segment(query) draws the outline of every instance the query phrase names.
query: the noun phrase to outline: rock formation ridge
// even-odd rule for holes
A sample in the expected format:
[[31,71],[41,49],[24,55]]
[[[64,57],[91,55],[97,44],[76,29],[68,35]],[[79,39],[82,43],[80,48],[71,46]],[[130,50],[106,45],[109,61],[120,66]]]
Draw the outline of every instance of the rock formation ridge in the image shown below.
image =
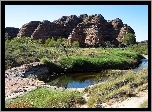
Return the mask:
[[60,37],[67,38],[68,42],[68,44],[70,44],[74,41],[78,41],[80,45],[102,45],[107,41],[112,42],[110,43],[115,44],[123,41],[122,40],[125,34],[130,33],[131,33],[135,34],[134,30],[129,26],[127,24],[123,24],[122,20],[118,18],[117,18],[113,20],[105,20],[103,16],[100,14],[96,14],[88,16],[87,14],[82,14],[79,16],[74,15],[68,16],[63,16],[57,20],[51,22],[47,20],[42,21],[32,21],[23,25],[20,29],[17,35],[18,38],[26,36],[26,37],[30,37],[33,39],[41,39],[44,41],[49,38],[53,38],[52,37],[56,39]]

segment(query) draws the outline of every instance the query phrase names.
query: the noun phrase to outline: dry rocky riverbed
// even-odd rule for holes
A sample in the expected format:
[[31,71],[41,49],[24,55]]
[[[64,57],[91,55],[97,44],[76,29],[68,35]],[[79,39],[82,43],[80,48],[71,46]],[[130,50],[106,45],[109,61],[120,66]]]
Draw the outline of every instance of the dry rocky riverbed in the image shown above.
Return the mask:
[[32,79],[27,78],[15,77],[10,79],[5,79],[5,99],[8,99],[15,98],[20,95],[22,95],[37,88],[39,86],[44,85],[44,82]]
[[[66,88],[59,87],[59,88],[55,86],[46,85],[43,81],[35,80],[37,79],[28,78],[14,77],[16,78],[6,79],[5,80],[5,100],[10,99],[16,98],[25,94],[37,88],[38,87],[45,87],[58,90],[62,90],[61,91],[65,89]],[[81,91],[84,89],[78,88],[74,88],[70,90],[76,90]]]
[[[25,94],[37,88],[38,87],[46,87],[54,89],[61,90],[66,89],[64,88],[60,88],[53,86],[46,85],[43,81],[40,81],[36,79],[32,78],[24,78],[29,76],[33,76],[31,77],[35,76],[33,75],[37,76],[45,74],[47,74],[49,73],[48,69],[45,65],[45,64],[38,62],[33,62],[35,63],[25,64],[19,67],[15,67],[7,70],[5,72],[5,100],[10,99],[17,98],[17,97]],[[75,88],[77,89],[73,89],[75,90],[79,90],[80,91],[84,89]]]
[[38,62],[33,62],[35,63],[25,64],[19,67],[14,67],[5,71],[5,99],[8,99],[15,98],[26,93],[35,89],[40,86],[44,85],[46,84],[42,81],[36,80],[37,79],[27,78],[23,78],[28,76],[31,75],[38,75],[36,76],[43,74],[48,73],[46,66],[42,63]]

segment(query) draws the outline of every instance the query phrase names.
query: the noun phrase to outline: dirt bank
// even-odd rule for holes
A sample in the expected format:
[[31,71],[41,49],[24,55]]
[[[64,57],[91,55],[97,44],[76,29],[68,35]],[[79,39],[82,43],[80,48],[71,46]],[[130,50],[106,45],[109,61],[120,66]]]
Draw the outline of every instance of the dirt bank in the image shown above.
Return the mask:
[[144,90],[146,91],[141,91],[134,97],[130,97],[125,100],[121,102],[116,102],[110,106],[106,107],[109,108],[139,108],[142,103],[146,100],[148,99],[148,90]]

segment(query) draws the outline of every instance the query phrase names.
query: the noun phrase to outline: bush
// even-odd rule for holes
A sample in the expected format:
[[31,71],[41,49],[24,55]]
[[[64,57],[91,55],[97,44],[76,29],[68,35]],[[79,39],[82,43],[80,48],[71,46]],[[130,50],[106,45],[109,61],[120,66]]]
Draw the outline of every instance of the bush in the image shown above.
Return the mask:
[[62,67],[67,68],[68,71],[71,72],[83,72],[98,71],[98,72],[102,70],[109,69],[129,69],[133,67],[134,65],[134,64],[138,63],[138,62],[142,57],[137,53],[132,52],[128,50],[124,51],[126,52],[120,51],[115,51],[111,52],[111,55],[104,53],[106,54],[101,54],[97,57],[93,57],[79,56],[69,56],[68,58],[66,57],[61,57],[59,61],[62,66]]
[[131,45],[136,43],[136,38],[135,37],[137,36],[133,35],[135,34],[129,33],[125,35],[123,39],[123,43],[127,45]]
[[128,49],[130,49],[140,54],[144,54],[147,55],[148,53],[148,44],[146,43],[139,43],[138,45],[136,44],[132,46],[128,46]]
[[57,45],[57,43],[54,38],[52,38],[49,43],[48,46],[51,47],[56,47]]
[[[6,40],[5,43],[5,69],[7,69],[13,67],[19,66],[23,64],[27,64],[35,61],[39,61],[41,58],[45,56],[44,51],[45,49],[41,45],[41,41],[39,40],[31,40],[31,38],[29,37],[23,37],[21,38],[14,38],[10,40]],[[43,52],[38,52],[41,51]]]
[[61,37],[57,39],[56,39],[52,37],[53,38],[49,38],[45,41],[44,46],[45,47],[60,47],[61,44],[66,42],[66,38],[61,38]]

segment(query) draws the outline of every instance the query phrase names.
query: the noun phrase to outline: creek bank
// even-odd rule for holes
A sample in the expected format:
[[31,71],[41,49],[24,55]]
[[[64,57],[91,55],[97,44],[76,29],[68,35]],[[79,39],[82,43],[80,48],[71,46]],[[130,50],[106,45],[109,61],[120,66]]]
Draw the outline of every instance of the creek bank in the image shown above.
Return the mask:
[[[96,108],[140,108],[140,106],[147,98],[148,100],[148,90],[143,90],[145,91],[141,91],[137,94],[135,95],[137,96],[132,97],[128,97],[128,98],[122,101],[118,101],[118,100],[113,102],[111,105],[107,104],[108,103],[103,103],[96,105]],[[80,108],[88,108],[87,104],[84,104],[83,106],[82,104]],[[88,95],[86,94],[85,93],[84,97],[87,102],[88,100]]]
[[7,69],[5,72],[5,100],[15,98],[19,96],[23,95],[35,89],[41,86],[46,84],[42,81],[36,80],[37,79],[27,78],[24,77],[30,76],[33,77],[34,75],[38,76],[39,75],[48,73],[48,72],[47,68],[48,69],[43,63],[37,62],[32,62],[34,63],[26,64],[21,65],[23,66],[18,67],[14,67],[10,69]]
[[[35,63],[25,64],[19,67],[14,67],[5,71],[5,100],[12,99],[16,98],[36,89],[39,87],[45,87],[57,90],[64,90],[65,88],[53,86],[47,85],[42,81],[33,78],[40,76],[39,75],[47,74],[49,73],[48,69],[45,64],[38,62],[33,62]],[[76,90],[81,91],[84,89],[82,88],[74,88],[70,90]],[[29,78],[26,78],[27,77]]]
[[5,70],[5,78],[9,78],[7,79],[14,77],[23,77],[24,78],[29,76],[30,75],[35,75],[36,76],[44,74],[48,74],[49,73],[48,69],[49,69],[46,65],[40,62],[35,62],[28,64],[24,64],[19,67],[14,67],[10,69]]
[[[22,95],[37,88],[38,87],[51,87],[52,89],[52,86],[47,85],[42,81],[37,80],[35,79],[31,79],[34,77],[44,76],[45,75],[50,73],[50,72],[49,68],[50,69],[48,65],[40,62],[32,62],[34,63],[26,64],[21,65],[23,66],[18,67],[14,67],[10,69],[7,69],[5,72],[5,99],[9,99],[19,97],[17,96]],[[57,74],[53,74],[51,75],[55,75]],[[32,77],[30,78],[26,78],[28,77]],[[61,88],[64,89],[66,88]]]
[[80,73],[95,72],[99,72],[109,69],[117,69],[124,70],[133,69],[137,67],[138,67],[138,65],[142,62],[139,60],[143,59],[143,56],[140,55],[135,59],[126,60],[121,58],[119,61],[117,61],[113,59],[109,59],[107,58],[100,60],[100,58],[94,58],[78,57],[73,57],[67,58],[67,57],[60,60],[58,63],[48,62],[45,64],[47,65],[49,69],[49,73],[52,74],[56,73],[54,74],[57,75],[55,74],[66,73]]
[[148,55],[142,54],[142,56],[146,59],[148,59]]
[[65,73],[76,73],[93,72],[100,72],[107,69],[115,69],[126,70],[132,68],[136,68],[141,62],[140,60],[144,57],[140,55],[136,60],[137,61],[132,61],[132,63],[130,64],[125,62],[120,64],[120,65],[115,64],[108,67],[108,66],[104,64],[105,66],[96,65],[92,64],[92,62],[89,63],[84,60],[83,59],[81,63],[75,63],[72,67],[66,68],[67,67],[62,67],[62,65],[58,65],[55,63],[51,62],[49,63],[35,62],[28,64],[24,64],[19,67],[14,67],[10,69],[5,70],[5,78],[17,77],[21,77],[25,78],[29,76],[39,76],[49,74],[53,76],[54,75],[61,75]]
[[116,102],[109,106],[110,105],[106,105],[105,108],[140,108],[140,106],[144,101],[148,99],[148,90],[143,90],[145,91],[141,91],[134,97],[130,97],[124,100],[125,101],[120,101]]
[[[19,97],[30,92],[31,91],[32,91],[40,87],[44,87],[47,88],[61,91],[65,90],[65,88],[53,86],[47,85],[42,81],[40,81],[35,79],[27,78],[15,77],[11,79],[6,79],[5,84],[5,100],[12,99]],[[82,88],[74,88],[69,90],[74,90],[81,91],[84,89]]]

